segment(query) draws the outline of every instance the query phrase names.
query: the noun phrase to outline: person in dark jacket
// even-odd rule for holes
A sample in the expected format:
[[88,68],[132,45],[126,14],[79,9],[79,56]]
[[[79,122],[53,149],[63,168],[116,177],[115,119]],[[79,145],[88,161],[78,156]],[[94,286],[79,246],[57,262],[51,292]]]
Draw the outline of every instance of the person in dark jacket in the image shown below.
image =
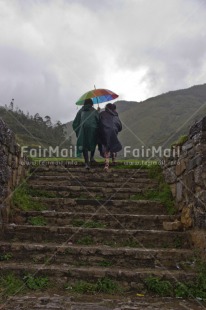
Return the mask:
[[[94,158],[95,149],[97,144],[98,133],[99,121],[99,113],[93,107],[93,103],[92,99],[86,99],[84,103],[84,105],[78,112],[73,122],[73,130],[75,131],[77,138],[77,156],[80,156],[82,152],[84,157],[85,162],[85,166],[88,170],[90,167],[89,163],[90,164],[91,162],[95,161]],[[90,151],[91,152],[90,157],[90,163],[89,162],[89,156],[88,152]]]
[[116,155],[116,153],[120,151],[122,148],[122,146],[117,136],[118,134],[122,129],[122,125],[120,120],[116,111],[116,105],[114,104],[108,103],[105,108],[105,111],[101,112],[99,116],[100,117],[99,132],[99,147],[100,155],[105,158],[105,165],[104,170],[108,172],[109,164],[109,158],[112,157],[112,161],[114,162]]

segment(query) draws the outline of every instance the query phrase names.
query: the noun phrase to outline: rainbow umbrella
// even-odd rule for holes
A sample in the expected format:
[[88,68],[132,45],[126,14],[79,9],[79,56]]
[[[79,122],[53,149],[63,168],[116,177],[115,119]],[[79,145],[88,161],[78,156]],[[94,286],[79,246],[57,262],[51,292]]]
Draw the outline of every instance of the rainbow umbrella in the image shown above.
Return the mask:
[[113,100],[117,98],[118,96],[118,95],[111,91],[106,89],[94,89],[90,91],[89,91],[82,95],[76,103],[76,105],[83,105],[85,100],[88,99],[92,99],[93,103],[96,104],[97,104]]

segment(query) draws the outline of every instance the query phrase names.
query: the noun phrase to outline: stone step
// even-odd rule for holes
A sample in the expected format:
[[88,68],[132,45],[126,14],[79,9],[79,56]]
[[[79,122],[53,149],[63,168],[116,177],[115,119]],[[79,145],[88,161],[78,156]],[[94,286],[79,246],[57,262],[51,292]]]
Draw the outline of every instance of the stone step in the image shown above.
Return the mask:
[[194,254],[192,250],[184,249],[155,249],[133,248],[126,247],[118,248],[112,248],[108,246],[100,245],[102,246],[92,246],[70,245],[27,243],[0,242],[0,257],[1,261],[18,262],[32,262],[40,264],[48,263],[51,264],[60,264],[64,266],[84,266],[121,267],[133,269],[136,268],[153,268],[157,270],[171,269],[182,270],[193,270],[194,266]]
[[47,187],[48,186],[60,185],[63,186],[81,186],[92,187],[113,188],[121,188],[122,186],[125,188],[136,188],[155,189],[159,186],[158,185],[156,181],[152,181],[148,179],[142,179],[144,180],[138,179],[133,179],[129,180],[126,178],[119,178],[118,181],[114,179],[110,179],[109,181],[106,181],[100,178],[99,179],[83,178],[84,177],[80,178],[59,177],[59,178],[55,176],[53,177],[49,177],[49,179],[44,179],[44,177],[36,178],[31,178],[26,182],[30,185],[34,186],[39,185]]
[[124,182],[128,181],[132,184],[133,183],[147,183],[145,184],[151,183],[156,185],[159,182],[155,179],[148,178],[142,177],[136,177],[136,176],[129,178],[130,179],[117,175],[113,178],[110,174],[106,174],[103,176],[101,176],[97,173],[94,174],[90,175],[91,174],[86,174],[82,175],[78,178],[72,175],[65,175],[67,176],[59,175],[39,175],[33,174],[29,177],[28,181],[49,182],[61,182],[81,180],[82,181],[103,182],[106,184],[109,182],[112,183],[116,182],[120,182],[124,183]]
[[110,169],[109,172],[105,172],[102,168],[96,168],[88,170],[84,168],[78,167],[74,168],[55,168],[57,169],[41,168],[31,169],[31,174],[33,174],[39,176],[53,176],[55,175],[79,177],[82,176],[91,177],[97,175],[97,174],[101,177],[105,178],[116,177],[125,177],[130,178],[128,177],[137,178],[149,178],[150,173],[149,170],[135,169]]
[[86,244],[84,245],[93,244],[93,245],[102,244],[109,245],[113,247],[118,246],[148,247],[147,248],[153,247],[158,248],[190,248],[190,242],[189,233],[185,232],[178,232],[158,230],[142,230],[99,228],[93,228],[71,227],[49,226],[15,225],[17,224],[5,224],[3,232],[1,236],[1,240],[25,241],[28,240],[32,242],[57,242],[66,243],[71,242],[75,244]]
[[97,228],[99,227],[119,229],[147,229],[163,229],[163,221],[175,221],[176,216],[164,215],[145,215],[123,214],[119,214],[111,215],[110,213],[106,214],[99,213],[97,208],[96,213],[82,213],[76,214],[76,212],[67,212],[45,211],[34,211],[20,212],[15,215],[18,215],[14,217],[14,223],[19,224],[29,224],[32,217],[42,217],[45,221],[45,225],[58,226],[66,226],[68,225],[78,227],[84,227]]
[[40,310],[45,309],[54,310],[151,310],[155,309],[162,310],[205,310],[205,305],[204,301],[193,299],[172,298],[164,297],[158,297],[146,294],[140,297],[135,297],[133,292],[124,294],[118,293],[109,297],[108,294],[99,296],[100,295],[93,295],[83,294],[82,296],[75,294],[58,294],[53,295],[47,291],[37,295],[38,296],[27,293],[22,296],[16,295],[10,297],[3,303],[7,307],[1,309],[12,310]]
[[141,215],[152,214],[161,215],[167,214],[166,209],[161,203],[157,201],[143,200],[119,200],[83,199],[61,198],[51,198],[37,197],[33,197],[33,200],[38,202],[44,206],[49,210],[64,211],[80,213],[83,212],[94,213],[98,210],[99,213],[103,213],[118,214],[137,214]]
[[[85,198],[90,198],[94,197],[97,199],[107,198],[108,199],[129,199],[135,197],[135,195],[140,194],[145,193],[143,192],[148,190],[148,188],[144,186],[142,188],[136,187],[132,187],[126,188],[122,187],[116,188],[108,188],[100,187],[92,186],[94,187],[84,186],[69,186],[61,185],[63,186],[54,185],[48,186],[50,185],[44,186],[46,185],[31,185],[30,188],[34,191],[30,194],[36,197],[41,196],[47,196],[47,192],[54,196],[63,198],[64,197],[71,197],[76,198],[74,197]],[[40,192],[43,191],[43,193]]]
[[181,282],[185,283],[194,280],[196,274],[192,271],[188,272],[181,270],[166,270],[144,269],[132,269],[112,267],[113,268],[103,267],[83,267],[65,266],[54,264],[46,265],[48,264],[36,264],[32,263],[28,264],[20,263],[13,263],[3,262],[0,266],[1,275],[5,275],[12,272],[14,274],[19,276],[23,278],[28,274],[37,276],[41,276],[48,277],[53,288],[65,289],[65,286],[70,287],[79,280],[83,280],[89,282],[95,282],[105,277],[110,279],[118,283],[123,289],[128,291],[135,290],[135,291],[139,289],[139,285],[144,285],[144,280],[147,278],[152,276],[160,278],[160,279],[169,280],[174,283]]
[[30,188],[35,190],[52,191],[60,192],[63,191],[69,191],[78,193],[84,191],[96,192],[111,193],[117,192],[130,193],[134,194],[142,192],[139,188],[139,185],[135,185],[137,186],[133,188],[134,187],[125,188],[122,184],[114,189],[112,188],[105,188],[97,186],[88,186],[74,185],[72,186],[51,184],[51,185],[38,184],[36,185],[31,184],[30,187]]
[[95,199],[98,201],[103,200],[103,199],[107,200],[114,199],[112,200],[119,199],[117,200],[128,199],[134,199],[135,197],[135,195],[137,194],[141,194],[142,192],[142,190],[136,191],[136,194],[134,194],[135,193],[121,192],[114,192],[116,193],[103,192],[105,193],[98,191],[93,192],[85,190],[82,194],[81,191],[82,190],[76,191],[77,190],[72,191],[70,190],[69,192],[65,190],[66,191],[57,191],[51,190],[53,191],[47,191],[47,193],[42,195],[42,193],[37,193],[36,192],[35,197],[42,197],[43,195],[48,196],[50,195],[54,197],[61,198],[75,198],[79,197],[79,199]]
[[[86,169],[85,168],[85,164],[81,165],[68,166],[60,165],[35,165],[30,168],[30,171],[48,171],[62,171],[64,170],[73,171],[77,170],[82,171],[88,170]],[[110,163],[110,167],[111,171],[124,171],[122,170],[131,171],[135,171],[135,170],[143,172],[147,172],[150,170],[148,166],[148,168],[142,168],[137,165],[132,167],[128,167],[127,165],[111,165]],[[100,171],[104,168],[104,164],[100,165],[90,165],[90,171],[97,170],[95,171]]]

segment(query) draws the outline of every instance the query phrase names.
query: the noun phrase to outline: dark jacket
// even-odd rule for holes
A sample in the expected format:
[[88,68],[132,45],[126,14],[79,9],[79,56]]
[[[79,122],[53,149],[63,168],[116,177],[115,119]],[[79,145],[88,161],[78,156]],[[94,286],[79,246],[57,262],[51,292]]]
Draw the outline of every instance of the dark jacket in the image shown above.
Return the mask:
[[75,131],[77,138],[77,155],[79,156],[83,150],[94,151],[97,144],[98,131],[99,123],[99,113],[93,107],[89,105],[84,105],[78,112],[73,122],[73,130]]
[[100,138],[99,145],[99,150],[102,157],[104,153],[106,151],[113,153],[119,152],[122,148],[122,146],[117,136],[118,134],[122,129],[122,125],[117,112],[106,108],[105,111],[101,112],[99,116],[100,117],[99,132],[99,140]]

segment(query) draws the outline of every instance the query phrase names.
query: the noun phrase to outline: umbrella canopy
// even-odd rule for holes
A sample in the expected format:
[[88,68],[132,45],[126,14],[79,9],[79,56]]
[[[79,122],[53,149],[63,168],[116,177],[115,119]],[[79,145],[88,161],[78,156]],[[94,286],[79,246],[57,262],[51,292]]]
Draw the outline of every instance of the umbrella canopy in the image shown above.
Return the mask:
[[76,105],[83,105],[85,100],[88,99],[92,99],[93,103],[96,104],[97,104],[113,100],[117,98],[118,96],[118,95],[111,91],[106,89],[94,89],[90,91],[89,91],[82,95],[76,103]]

